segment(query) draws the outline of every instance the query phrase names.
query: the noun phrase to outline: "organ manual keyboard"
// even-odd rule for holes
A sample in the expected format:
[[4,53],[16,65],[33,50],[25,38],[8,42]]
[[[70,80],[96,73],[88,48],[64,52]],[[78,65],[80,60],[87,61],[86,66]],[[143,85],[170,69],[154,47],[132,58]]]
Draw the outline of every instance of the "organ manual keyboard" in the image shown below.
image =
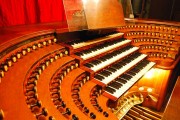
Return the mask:
[[[0,120],[88,120],[92,119],[99,120],[132,120],[136,119],[145,120],[160,120],[162,116],[173,87],[180,70],[179,63],[179,44],[180,36],[179,23],[154,21],[150,20],[137,20],[125,19],[126,25],[110,28],[96,29],[76,31],[71,31],[58,23],[55,23],[38,25],[1,28],[0,57]],[[30,31],[24,31],[28,29]]]

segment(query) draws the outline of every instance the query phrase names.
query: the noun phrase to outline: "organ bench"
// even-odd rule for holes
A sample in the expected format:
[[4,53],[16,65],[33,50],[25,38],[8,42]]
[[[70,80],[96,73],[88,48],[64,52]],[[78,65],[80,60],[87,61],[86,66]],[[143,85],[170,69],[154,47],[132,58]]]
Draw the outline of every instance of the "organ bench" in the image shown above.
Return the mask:
[[64,120],[68,119],[73,120],[86,120],[91,119],[102,120],[116,120],[120,119],[125,120],[132,120],[137,119],[142,120],[157,120],[161,119],[166,105],[179,73],[179,55],[180,27],[179,23],[165,22],[149,20],[136,20],[126,19],[126,26],[119,27],[111,29],[91,30],[86,30],[69,32],[67,28],[60,23],[47,24],[1,28],[0,59],[0,119],[5,120]]

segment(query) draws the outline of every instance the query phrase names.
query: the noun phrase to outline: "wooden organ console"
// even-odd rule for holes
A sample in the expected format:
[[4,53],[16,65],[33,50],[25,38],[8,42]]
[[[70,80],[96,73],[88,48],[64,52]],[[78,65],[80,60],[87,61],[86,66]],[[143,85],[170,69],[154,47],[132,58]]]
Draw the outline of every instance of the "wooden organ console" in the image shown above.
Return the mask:
[[[114,29],[107,29],[92,31],[85,30],[83,31],[68,32],[66,28],[62,29],[57,29],[58,24],[37,26],[15,28],[2,29],[2,39],[6,41],[1,43],[1,48],[0,89],[0,116],[1,120],[36,120],[64,120],[68,119],[73,120],[101,119],[106,120],[116,120],[120,119],[125,120],[132,120],[136,119],[141,120],[157,120],[161,119],[163,111],[162,109],[167,102],[168,95],[172,92],[168,89],[173,86],[173,81],[177,78],[179,69],[179,46],[180,32],[178,23],[138,20],[127,20],[125,26]],[[23,32],[28,28],[31,32]],[[14,39],[9,39],[11,35]],[[158,113],[153,111],[159,111]]]

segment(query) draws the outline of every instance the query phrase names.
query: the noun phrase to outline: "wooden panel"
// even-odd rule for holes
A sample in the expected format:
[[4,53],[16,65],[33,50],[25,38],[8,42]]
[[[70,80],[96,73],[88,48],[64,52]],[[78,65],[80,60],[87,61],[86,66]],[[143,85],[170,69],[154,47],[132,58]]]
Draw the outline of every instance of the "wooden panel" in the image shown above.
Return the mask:
[[[153,69],[152,69],[144,75],[135,86],[133,86],[132,90],[138,90],[143,93],[145,100],[143,104],[145,106],[159,110],[160,110],[162,106],[165,99],[165,97],[167,93],[167,87],[169,82],[169,78],[171,74],[171,70],[166,70],[155,68]],[[150,98],[149,97],[150,94],[152,98],[153,96],[155,99],[153,100]],[[139,89],[143,87],[143,90]]]
[[115,27],[125,25],[123,12],[121,4],[119,4],[117,0],[86,0],[84,3],[84,8],[86,16],[88,27],[89,29],[93,29],[106,28]]
[[32,25],[25,25],[21,26],[5,27],[0,29],[0,50],[4,49],[10,46],[19,42],[21,42],[30,38],[31,38],[41,35],[49,34],[54,33],[56,29],[60,29],[62,30],[58,30],[62,32],[68,31],[67,29],[63,29],[61,28],[66,28],[66,24],[64,23],[57,22],[55,23],[48,23]]
[[162,120],[179,120],[180,118],[179,114],[180,110],[180,99],[179,101],[180,95],[179,91],[180,89],[180,75],[176,83],[172,94],[171,93],[171,97],[167,106],[164,114]]
[[[30,53],[30,54],[23,57],[23,59],[19,59],[18,62],[14,63],[13,65],[5,75],[0,83],[0,92],[1,90],[0,99],[0,104],[2,111],[3,109],[5,119],[7,120],[11,120],[15,119],[22,120],[26,119],[27,120],[34,120],[35,118],[36,117],[32,114],[25,101],[25,97],[23,89],[23,85],[24,79],[27,73],[27,72],[36,61],[40,60],[43,56],[47,54],[47,51],[51,51],[56,50],[61,46],[56,44],[56,45],[49,46]],[[22,111],[23,113],[23,114],[21,113]]]

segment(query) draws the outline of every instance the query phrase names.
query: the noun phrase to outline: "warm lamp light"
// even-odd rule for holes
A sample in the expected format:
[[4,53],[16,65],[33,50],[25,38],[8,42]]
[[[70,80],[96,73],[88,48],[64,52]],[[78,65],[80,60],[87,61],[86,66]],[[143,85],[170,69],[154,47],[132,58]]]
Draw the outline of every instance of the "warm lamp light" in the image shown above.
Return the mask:
[[152,92],[153,91],[152,88],[148,88],[147,91],[148,92]]
[[93,1],[97,4],[99,1],[100,0],[95,0]]
[[139,87],[139,91],[143,91],[144,89],[144,87]]
[[154,73],[154,69],[150,69],[145,75],[144,77],[148,78],[148,79],[152,78],[152,77]]
[[87,0],[82,0],[85,5],[87,2]]

